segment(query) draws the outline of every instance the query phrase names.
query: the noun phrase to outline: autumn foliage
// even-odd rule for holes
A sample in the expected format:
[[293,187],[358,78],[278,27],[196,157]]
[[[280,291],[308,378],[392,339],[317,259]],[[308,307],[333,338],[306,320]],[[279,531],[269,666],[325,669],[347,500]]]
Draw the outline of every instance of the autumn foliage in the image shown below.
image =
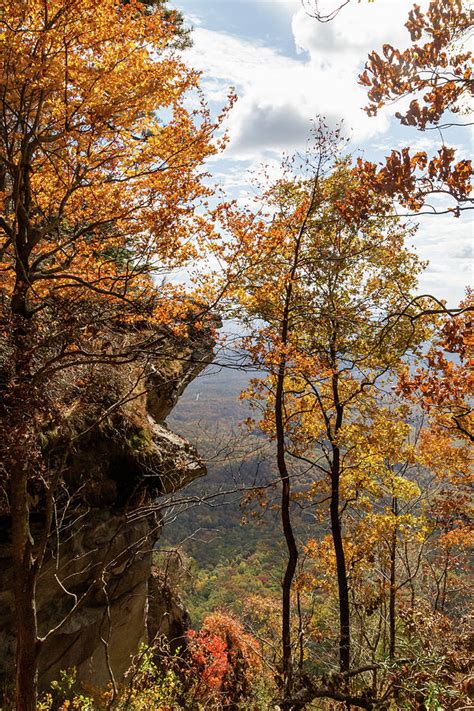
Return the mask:
[[[101,363],[129,363],[159,352],[165,328],[169,338],[183,336],[195,322],[202,307],[189,299],[183,288],[166,284],[166,274],[200,255],[210,227],[198,210],[209,195],[202,162],[222,146],[224,138],[216,136],[222,117],[213,120],[199,92],[199,76],[178,57],[183,40],[182,19],[162,2],[74,0],[13,0],[2,3],[0,19],[0,202],[3,210],[0,219],[0,339],[3,361],[1,410],[4,512],[11,524],[17,619],[17,706],[24,711],[35,708],[37,661],[40,648],[35,605],[36,584],[50,539],[57,494],[65,470],[60,468],[53,473],[42,444],[42,429],[52,421],[65,428],[64,417],[51,384],[57,373]],[[41,534],[31,534],[31,501],[46,501]],[[76,370],[68,384],[84,395],[88,379]],[[121,347],[112,344],[124,327],[134,333]]]
[[[424,129],[431,124],[438,124],[446,111],[462,114],[466,107],[463,103],[472,92],[472,53],[466,46],[473,20],[472,11],[463,5],[462,0],[432,0],[425,15],[415,3],[409,14],[406,26],[413,44],[407,50],[401,51],[387,44],[383,48],[382,56],[374,50],[370,55],[364,72],[359,81],[368,88],[369,103],[366,111],[374,116],[385,103],[423,92],[421,106],[417,97],[411,101],[408,111],[395,114],[401,123]],[[427,40],[420,44],[419,40]]]
[[[402,124],[415,127],[423,131],[435,127],[444,128],[454,125],[450,114],[466,114],[472,92],[472,53],[467,47],[472,21],[472,10],[465,8],[461,0],[432,0],[425,15],[415,3],[406,24],[412,43],[408,49],[401,51],[387,44],[383,48],[382,56],[375,51],[370,54],[364,71],[359,78],[361,84],[368,89],[369,105],[365,108],[369,116],[374,116],[385,105],[414,95],[407,110],[395,114]],[[401,151],[393,150],[382,166],[359,160],[359,171],[376,190],[396,197],[402,205],[416,212],[421,210],[431,195],[443,195],[451,198],[445,211],[459,217],[460,211],[471,206],[471,185],[472,165],[469,159],[456,160],[455,149],[443,144],[435,156],[429,158],[425,150],[412,155],[407,147]],[[423,44],[417,42],[422,39],[428,40]],[[429,206],[429,211],[436,212],[435,208]]]
[[261,654],[258,641],[247,633],[241,623],[232,615],[217,611],[205,618],[199,632],[192,630],[188,632],[188,652],[191,658],[190,674],[197,675],[198,682],[197,695],[201,700],[218,699],[219,705],[226,708],[250,696],[252,687],[262,670]]
[[393,197],[403,206],[414,212],[419,212],[426,203],[429,196],[435,193],[443,193],[456,200],[457,206],[448,208],[455,216],[459,216],[461,207],[470,200],[471,184],[471,161],[466,159],[455,162],[455,149],[442,146],[437,155],[429,159],[425,151],[410,155],[409,149],[393,150],[381,167],[360,157],[357,162],[357,171],[361,180],[365,182],[368,190],[372,190],[382,196]]
[[209,195],[203,184],[202,161],[219,146],[212,139],[217,126],[202,103],[195,109],[186,108],[186,99],[198,88],[198,74],[180,60],[174,48],[178,27],[171,13],[162,11],[159,3],[152,12],[141,2],[43,1],[9,2],[3,9],[1,56],[2,74],[0,89],[2,114],[0,193],[3,205],[1,255],[1,286],[16,312],[29,316],[46,301],[65,294],[70,299],[85,293],[99,299],[120,300],[123,308],[133,309],[132,301],[150,304],[158,319],[173,322],[173,301],[161,293],[162,305],[158,305],[149,276],[177,266],[196,256],[200,237],[206,232],[205,222],[195,213],[195,201]]
[[473,442],[472,407],[472,399],[474,388],[472,356],[473,337],[472,318],[472,294],[468,293],[466,300],[461,305],[462,313],[455,318],[443,323],[437,337],[433,342],[425,357],[425,362],[413,374],[406,369],[400,379],[399,391],[414,401],[419,402],[422,408],[427,411],[438,429],[451,431],[460,438]]
[[[426,699],[441,649],[422,652],[425,630],[413,631],[410,624],[426,596],[433,596],[432,627],[438,625],[454,600],[472,535],[468,513],[469,451],[462,441],[469,417],[470,379],[465,366],[471,319],[467,301],[452,320],[448,319],[444,304],[430,296],[416,296],[417,280],[424,266],[405,244],[417,231],[393,214],[393,200],[406,201],[415,209],[422,207],[408,152],[404,152],[406,188],[388,184],[392,163],[381,177],[360,160],[354,164],[340,155],[341,133],[330,131],[322,120],[315,128],[313,145],[302,160],[295,157],[282,164],[280,179],[264,184],[254,209],[222,204],[216,214],[230,238],[222,244],[229,290],[241,308],[249,334],[240,342],[260,377],[253,379],[246,394],[257,415],[247,423],[268,439],[281,483],[281,524],[288,555],[282,579],[281,661],[276,663],[275,676],[282,689],[282,709],[297,709],[320,697],[374,709],[378,700],[393,697],[408,704],[415,698]],[[319,533],[301,544],[295,532],[299,506],[310,513]],[[338,682],[304,675],[312,668],[339,670]],[[449,698],[451,691],[440,688],[439,698]],[[419,155],[420,166],[433,170]],[[403,670],[400,658],[409,657]]]

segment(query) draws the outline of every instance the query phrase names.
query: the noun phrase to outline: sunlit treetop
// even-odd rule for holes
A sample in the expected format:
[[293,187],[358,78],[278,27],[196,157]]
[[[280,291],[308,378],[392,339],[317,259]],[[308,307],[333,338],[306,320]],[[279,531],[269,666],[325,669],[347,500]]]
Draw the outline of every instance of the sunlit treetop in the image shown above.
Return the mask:
[[0,195],[4,205],[0,225],[1,283],[17,311],[27,315],[46,297],[83,288],[118,297],[136,296],[141,284],[148,289],[147,274],[182,264],[196,255],[200,236],[208,230],[205,221],[196,214],[196,205],[210,193],[204,184],[203,161],[223,144],[214,137],[221,119],[213,120],[198,93],[199,75],[182,62],[176,49],[183,41],[181,18],[160,2],[120,2],[116,0],[56,0],[46,3],[38,0],[4,2],[0,26],[2,41],[0,49],[1,74]]
[[[220,206],[218,216],[230,236],[224,256],[229,266],[225,277],[250,319],[263,319],[266,338],[275,340],[283,317],[288,285],[292,288],[288,317],[291,334],[287,348],[311,358],[317,354],[320,360],[329,359],[329,340],[336,321],[338,325],[336,351],[340,357],[354,363],[360,360],[367,369],[397,353],[413,329],[409,319],[404,320],[403,313],[411,313],[410,299],[423,265],[404,245],[404,240],[413,236],[412,228],[386,213],[391,211],[391,203],[361,181],[357,168],[344,159],[333,164],[332,172],[315,181],[288,174],[273,184],[259,201],[264,207],[255,211],[242,209],[236,205]],[[391,319],[398,321],[396,329],[391,327]],[[385,337],[377,340],[378,332]]]

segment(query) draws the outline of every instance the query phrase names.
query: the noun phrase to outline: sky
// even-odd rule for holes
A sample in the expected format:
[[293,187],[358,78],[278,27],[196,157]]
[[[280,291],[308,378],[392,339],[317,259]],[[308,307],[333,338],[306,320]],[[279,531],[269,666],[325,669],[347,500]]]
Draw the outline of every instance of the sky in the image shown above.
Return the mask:
[[[412,4],[410,0],[354,0],[340,12],[332,22],[323,24],[308,15],[300,0],[173,0],[172,5],[179,9],[192,27],[193,46],[184,53],[188,64],[202,72],[201,86],[212,109],[217,112],[225,103],[230,86],[236,89],[238,99],[227,120],[229,143],[223,155],[213,159],[209,167],[215,181],[231,196],[244,201],[248,198],[250,177],[263,163],[276,172],[283,156],[305,148],[310,132],[311,122],[318,115],[325,116],[331,126],[341,121],[350,140],[347,149],[355,155],[362,153],[370,160],[382,160],[393,148],[400,149],[407,146],[414,150],[436,151],[442,140],[457,147],[459,160],[472,152],[472,136],[467,129],[451,129],[441,136],[438,131],[421,132],[399,124],[394,115],[401,105],[386,108],[375,118],[368,117],[362,108],[366,102],[366,92],[356,81],[369,52],[387,43],[402,49],[409,44],[410,38],[404,24]],[[421,280],[420,291],[446,299],[449,306],[456,306],[464,294],[465,287],[473,282],[472,265],[473,232],[471,219],[448,216],[425,216],[418,219],[420,227],[413,243],[421,258],[430,262]],[[320,0],[320,10],[332,11],[338,0]],[[428,0],[417,0],[423,10]]]

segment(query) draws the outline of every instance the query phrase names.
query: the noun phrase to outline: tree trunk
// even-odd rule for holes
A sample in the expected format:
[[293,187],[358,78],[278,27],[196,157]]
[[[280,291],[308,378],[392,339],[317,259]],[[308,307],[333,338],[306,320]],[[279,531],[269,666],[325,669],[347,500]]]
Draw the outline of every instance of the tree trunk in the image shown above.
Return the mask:
[[34,553],[34,543],[30,527],[30,505],[28,482],[38,464],[38,445],[34,422],[34,415],[38,404],[34,389],[30,381],[32,336],[29,324],[22,312],[25,307],[25,292],[17,291],[19,313],[14,314],[13,338],[15,347],[15,378],[10,387],[5,415],[8,419],[6,429],[10,434],[6,439],[5,463],[9,476],[12,549],[16,622],[15,697],[15,711],[35,711],[37,703],[37,686],[39,645],[37,624],[36,599],[37,565]]
[[332,478],[330,510],[331,524],[331,529],[335,554],[338,586],[340,635],[339,644],[339,651],[340,671],[345,672],[349,671],[350,665],[350,616],[348,583],[339,507],[339,452],[336,447],[334,454]]
[[286,463],[285,452],[285,436],[283,416],[283,402],[285,367],[284,362],[280,367],[278,372],[275,404],[275,415],[277,438],[277,463],[282,484],[281,507],[281,515],[282,525],[288,552],[287,566],[285,571],[282,589],[282,661],[283,683],[285,696],[289,696],[292,688],[293,674],[291,639],[291,590],[298,559],[298,552],[291,521],[290,502],[291,488],[289,474]]
[[[396,649],[396,557],[397,535],[397,526],[395,526],[392,535],[390,550],[390,577],[389,600],[389,659],[394,660]],[[392,503],[392,512],[396,518],[398,514],[398,505],[397,498],[393,496]]]
[[[306,212],[297,234],[294,247],[292,265],[286,290],[280,331],[282,350],[279,360],[276,383],[274,411],[277,443],[277,465],[282,485],[281,506],[281,520],[288,553],[287,563],[282,588],[282,672],[284,697],[289,697],[292,691],[293,681],[293,667],[291,637],[291,592],[298,559],[298,550],[292,527],[290,506],[291,500],[291,484],[286,460],[284,407],[285,393],[284,385],[287,368],[287,358],[285,352],[290,331],[290,315],[292,307],[293,289],[293,284],[298,268],[303,237],[308,219],[313,209],[319,178],[319,166],[314,179],[310,201]],[[282,702],[282,709],[292,708]],[[303,643],[301,636],[298,642]]]
[[[12,529],[12,555],[14,567],[14,585],[16,620],[16,711],[28,711],[36,709],[38,650],[37,618],[35,601],[37,572],[33,552],[33,543],[31,535],[29,516],[28,476],[30,469],[28,458],[28,452],[24,452],[25,457],[10,468],[11,513]],[[20,430],[25,432],[26,427]]]
[[349,590],[341,523],[340,502],[341,452],[336,439],[343,424],[344,407],[341,403],[339,393],[339,383],[337,369],[336,345],[338,326],[335,321],[330,353],[331,363],[334,373],[332,377],[332,387],[335,410],[336,415],[333,434],[329,432],[332,449],[330,513],[332,537],[336,561],[339,607],[339,660],[341,672],[348,672],[350,668],[350,621]]
[[440,610],[444,613],[446,601],[447,589],[448,580],[449,572],[449,566],[450,554],[449,549],[447,549],[445,559],[445,564],[443,572],[443,579],[441,595],[441,599]]
[[35,599],[36,573],[32,566],[31,561],[26,560],[30,557],[28,553],[22,566],[15,562],[15,579],[14,583],[16,614],[16,671],[15,675],[16,697],[16,711],[35,711],[37,699],[38,655],[37,621]]

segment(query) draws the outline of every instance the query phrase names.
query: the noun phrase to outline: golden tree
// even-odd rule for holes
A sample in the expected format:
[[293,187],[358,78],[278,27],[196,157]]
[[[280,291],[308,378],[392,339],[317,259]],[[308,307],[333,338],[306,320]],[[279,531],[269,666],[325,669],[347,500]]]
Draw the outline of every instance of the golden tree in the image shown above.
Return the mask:
[[[54,484],[45,473],[39,436],[40,424],[55,417],[55,405],[47,387],[53,374],[81,363],[127,363],[158,341],[154,338],[129,340],[127,347],[116,351],[106,336],[114,324],[132,324],[144,319],[157,326],[184,327],[193,308],[182,290],[158,283],[157,277],[195,257],[208,228],[195,207],[210,192],[204,185],[203,161],[220,147],[214,136],[219,123],[212,120],[198,93],[198,74],[182,62],[177,51],[183,42],[182,19],[162,2],[71,0],[6,0],[0,13],[0,117],[0,197],[3,209],[0,219],[0,285],[2,297],[2,352],[10,357],[3,376],[2,429],[3,468],[8,512],[11,517],[17,620],[17,709],[35,709],[37,659],[41,643],[37,630],[35,591],[49,533]],[[44,537],[34,542],[30,525],[31,482],[40,486],[48,502]]]
[[352,674],[349,588],[343,517],[349,503],[362,486],[355,473],[364,467],[350,462],[356,419],[367,422],[373,414],[376,394],[386,379],[393,377],[407,353],[415,355],[429,328],[413,319],[424,303],[413,303],[413,293],[422,264],[403,244],[412,229],[391,216],[392,202],[362,181],[358,169],[339,157],[340,131],[330,132],[322,123],[315,129],[315,149],[305,157],[299,170],[291,160],[284,168],[283,177],[264,190],[264,209],[243,211],[234,206],[220,207],[221,220],[232,236],[228,252],[228,279],[253,331],[244,343],[252,359],[267,375],[255,382],[251,394],[263,410],[258,425],[275,443],[277,465],[282,485],[282,524],[288,548],[288,562],[283,582],[282,663],[285,708],[293,708],[291,698],[295,685],[294,644],[291,639],[291,598],[299,552],[291,520],[293,462],[303,463],[313,479],[322,479],[329,506],[328,516],[335,559],[339,610],[338,670],[348,678]]

